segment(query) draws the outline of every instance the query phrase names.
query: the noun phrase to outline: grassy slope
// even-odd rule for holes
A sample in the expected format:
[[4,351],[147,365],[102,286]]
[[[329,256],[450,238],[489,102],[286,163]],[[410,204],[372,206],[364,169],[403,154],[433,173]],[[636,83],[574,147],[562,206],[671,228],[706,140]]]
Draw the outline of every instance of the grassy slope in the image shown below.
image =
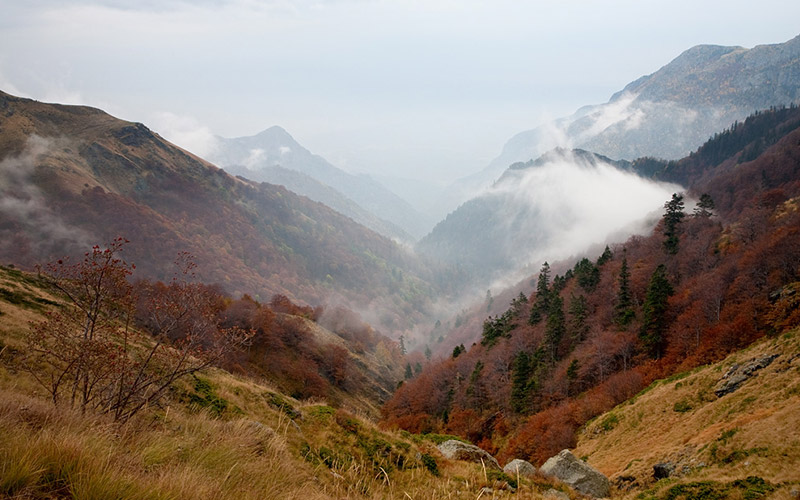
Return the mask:
[[[486,474],[479,465],[447,461],[437,452],[433,438],[381,431],[368,418],[332,408],[319,401],[301,403],[277,393],[269,384],[215,369],[177,383],[163,407],[150,409],[122,426],[103,418],[53,407],[43,390],[19,366],[28,322],[37,320],[58,299],[39,289],[36,277],[0,266],[0,437],[0,497],[27,499],[46,498],[106,499],[113,498],[170,499],[212,499],[269,498],[313,500],[327,498],[366,498],[459,499],[492,498],[481,491],[483,487],[496,485],[497,478]],[[539,477],[533,481],[524,481],[516,494],[496,489],[494,498],[538,498],[555,484]],[[424,455],[430,455],[437,463],[438,477],[425,464]]]
[[[588,457],[588,461],[613,479],[623,476],[634,476],[638,485],[629,492],[619,491],[621,497],[634,497],[646,490],[642,498],[668,498],[679,484],[706,481],[729,482],[757,476],[780,488],[770,494],[776,498],[785,498],[792,489],[800,489],[800,351],[800,330],[796,329],[777,337],[761,341],[730,356],[720,363],[706,366],[656,382],[635,397],[589,423],[581,432],[576,455]],[[733,393],[717,398],[713,390],[731,365],[769,354],[781,354],[772,364],[760,371]],[[653,465],[665,461],[675,462],[680,476],[655,482],[653,478]],[[734,495],[729,491],[722,497]]]
[[[152,409],[122,427],[105,419],[53,408],[42,390],[15,364],[24,351],[23,337],[29,321],[35,320],[58,299],[40,290],[35,276],[0,267],[0,461],[0,496],[19,498],[300,498],[311,500],[325,498],[490,498],[480,490],[496,482],[476,465],[442,459],[430,438],[379,430],[367,417],[333,409],[322,402],[298,402],[277,393],[269,384],[216,370],[177,383],[164,407]],[[755,498],[763,483],[731,483],[755,475],[776,487],[768,494],[773,498],[789,498],[792,489],[800,488],[800,376],[800,332],[796,330],[758,343],[718,363],[654,383],[650,388],[584,427],[576,453],[613,478],[635,476],[637,484],[632,490],[615,490],[615,498]],[[712,394],[716,383],[731,364],[775,352],[781,356],[736,392],[718,399]],[[540,478],[524,484],[516,494],[496,489],[495,498],[538,498],[554,484]],[[652,465],[667,460],[689,468],[678,477],[654,483]],[[423,464],[423,453],[435,458],[440,475],[435,477]]]

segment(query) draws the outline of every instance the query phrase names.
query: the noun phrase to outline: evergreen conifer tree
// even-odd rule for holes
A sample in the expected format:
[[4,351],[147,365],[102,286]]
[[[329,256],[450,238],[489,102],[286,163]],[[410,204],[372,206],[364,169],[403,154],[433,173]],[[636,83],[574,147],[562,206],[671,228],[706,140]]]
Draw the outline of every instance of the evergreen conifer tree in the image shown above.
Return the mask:
[[574,344],[584,340],[588,332],[587,317],[588,319],[588,303],[586,297],[582,295],[575,296],[573,293],[570,298],[569,309],[570,318],[569,327]]
[[630,288],[630,272],[628,268],[626,255],[624,253],[618,282],[619,286],[614,314],[614,319],[619,326],[627,326],[636,314],[633,308],[632,294]]
[[681,194],[674,193],[670,201],[666,202],[664,206],[666,210],[663,216],[664,224],[664,235],[665,239],[663,244],[665,251],[669,254],[673,255],[678,252],[679,240],[679,225],[685,216],[683,197]]
[[524,351],[520,351],[515,357],[512,368],[513,372],[512,379],[511,402],[512,409],[518,413],[524,413],[528,405],[528,391],[529,387],[528,385],[531,374],[531,369],[530,356]]
[[546,350],[550,356],[550,360],[554,362],[558,359],[558,348],[560,343],[566,332],[566,326],[565,317],[563,309],[563,300],[559,295],[555,295],[551,298],[546,325],[544,341]]
[[666,275],[666,268],[662,263],[655,270],[649,283],[646,298],[643,307],[643,323],[639,335],[641,340],[651,357],[658,358],[663,354],[665,335],[668,326],[666,315],[668,304],[668,299],[673,293],[673,289]]
[[710,195],[706,193],[702,194],[693,211],[693,217],[701,217],[705,218],[713,216],[713,212],[715,205],[714,201]]
[[549,308],[550,294],[550,284],[549,280],[550,276],[550,266],[546,261],[540,270],[538,280],[534,304],[533,304],[528,322],[532,325],[540,322],[544,314],[546,314]]
[[603,265],[612,259],[613,255],[607,244],[606,246],[603,253],[598,257],[596,265],[599,267]]

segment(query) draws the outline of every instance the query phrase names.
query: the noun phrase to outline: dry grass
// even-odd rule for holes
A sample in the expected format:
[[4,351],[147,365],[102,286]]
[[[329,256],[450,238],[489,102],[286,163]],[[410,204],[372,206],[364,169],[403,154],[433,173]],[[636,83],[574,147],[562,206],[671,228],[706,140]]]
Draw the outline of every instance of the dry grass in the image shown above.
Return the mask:
[[[304,418],[296,425],[280,411],[264,410],[259,421],[247,416],[226,420],[176,407],[117,425],[105,419],[54,408],[46,401],[4,389],[0,395],[0,496],[23,499],[65,497],[80,499],[266,499],[387,498],[436,499],[445,498],[460,499],[493,498],[481,489],[500,485],[478,465],[445,461],[428,442],[415,443],[397,434],[380,432],[374,425],[341,412],[335,413],[322,406],[303,406]],[[407,458],[402,467],[378,462],[380,455],[371,456],[356,442],[369,439],[389,444]],[[524,482],[517,494],[495,489],[494,498],[537,498],[553,484],[544,481]],[[435,454],[441,475],[435,476],[415,457],[418,452]],[[327,462],[319,459],[323,447],[336,455]],[[358,426],[355,432],[343,429],[341,422],[345,424]]]
[[[353,401],[350,412],[327,407],[324,401],[302,403],[282,395],[265,383],[211,368],[197,378],[179,379],[163,406],[149,409],[121,426],[104,417],[53,407],[40,386],[17,363],[25,347],[22,340],[30,322],[40,320],[53,298],[37,287],[33,277],[0,267],[0,284],[12,301],[0,301],[0,373],[0,497],[22,499],[287,499],[421,499],[538,498],[555,484],[543,479],[523,481],[516,493],[501,489],[503,481],[485,472],[480,465],[446,461],[431,442],[415,436],[379,430],[369,418],[376,412],[370,401]],[[424,454],[434,458],[439,475],[433,474],[423,459]],[[205,407],[196,401],[212,401]]]
[[[581,433],[576,455],[588,457],[592,464],[613,479],[620,476],[634,476],[642,488],[654,487],[653,464],[669,460],[676,463],[681,471],[679,482],[706,481],[728,482],[756,475],[773,484],[796,488],[800,481],[800,360],[800,333],[796,330],[777,338],[763,341],[731,356],[722,362],[657,382],[637,397],[591,422]],[[753,357],[777,353],[781,356],[733,393],[717,399],[712,390],[731,364],[745,362]],[[772,494],[776,499],[784,494],[782,489]]]

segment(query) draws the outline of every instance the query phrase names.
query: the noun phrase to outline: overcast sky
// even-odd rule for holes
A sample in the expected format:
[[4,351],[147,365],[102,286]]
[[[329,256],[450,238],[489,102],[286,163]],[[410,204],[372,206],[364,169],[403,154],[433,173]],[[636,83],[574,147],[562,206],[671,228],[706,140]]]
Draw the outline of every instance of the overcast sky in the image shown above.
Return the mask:
[[102,108],[120,118],[140,121],[183,146],[202,154],[212,133],[230,137],[250,135],[279,124],[305,146],[346,170],[444,181],[479,171],[499,152],[507,139],[548,119],[571,114],[581,105],[602,103],[631,80],[653,72],[691,46],[703,43],[746,46],[783,42],[800,34],[800,2],[787,0],[731,1],[563,0],[559,1],[391,0],[208,0],[200,1],[160,0],[0,0],[0,90],[45,101],[86,104]]

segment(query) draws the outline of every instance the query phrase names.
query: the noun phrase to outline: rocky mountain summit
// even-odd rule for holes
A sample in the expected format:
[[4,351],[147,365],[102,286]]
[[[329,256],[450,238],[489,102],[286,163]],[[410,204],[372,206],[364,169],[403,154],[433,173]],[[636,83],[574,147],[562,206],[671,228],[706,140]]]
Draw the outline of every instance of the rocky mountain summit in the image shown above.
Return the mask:
[[690,48],[661,68],[630,83],[603,104],[585,106],[573,114],[519,133],[508,140],[501,153],[482,171],[457,181],[450,190],[451,203],[454,207],[483,187],[490,185],[511,165],[517,162],[526,162],[556,147],[581,148],[613,158],[630,160],[645,156],[674,160],[687,155],[711,136],[757,110],[800,102],[800,35],[784,43],[757,46],[752,48],[701,45]]

